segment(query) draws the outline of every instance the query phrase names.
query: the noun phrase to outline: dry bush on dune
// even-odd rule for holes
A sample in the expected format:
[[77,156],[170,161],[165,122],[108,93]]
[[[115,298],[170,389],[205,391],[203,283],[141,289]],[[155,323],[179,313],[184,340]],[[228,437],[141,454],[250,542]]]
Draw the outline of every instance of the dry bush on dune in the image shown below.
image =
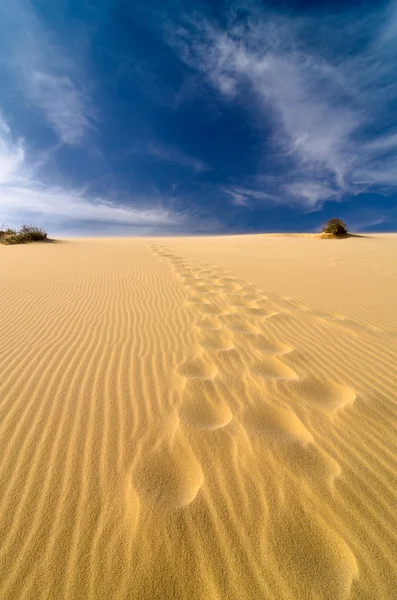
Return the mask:
[[347,235],[348,232],[345,223],[340,219],[336,218],[332,218],[323,226],[322,232],[326,234],[331,234],[335,236],[342,236]]
[[7,228],[3,225],[0,229],[0,243],[7,245],[29,243],[29,242],[40,241],[47,239],[47,232],[40,228],[34,226],[22,225],[19,229],[15,229]]

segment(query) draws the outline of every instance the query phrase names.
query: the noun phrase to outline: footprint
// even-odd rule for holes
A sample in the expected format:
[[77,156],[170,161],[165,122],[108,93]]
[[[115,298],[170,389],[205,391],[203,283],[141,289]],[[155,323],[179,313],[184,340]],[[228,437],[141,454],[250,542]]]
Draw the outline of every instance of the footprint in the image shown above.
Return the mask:
[[269,534],[270,543],[284,581],[289,588],[291,597],[308,600],[347,600],[350,596],[351,586],[358,573],[358,569],[354,554],[344,540],[326,524],[319,521],[314,514],[308,514],[294,502],[290,511],[282,513],[279,518],[274,520],[274,525]]
[[283,312],[279,312],[275,311],[267,317],[267,320],[273,324],[277,324],[278,323],[282,324],[289,323],[294,320],[294,317],[290,314]]
[[244,299],[248,301],[258,302],[259,301],[263,301],[267,300],[265,297],[260,295],[256,293],[250,292],[244,292]]
[[308,315],[315,318],[326,321],[331,320],[333,320],[331,316],[328,314],[321,311],[312,311],[308,309],[305,309],[303,312]]
[[258,362],[251,367],[251,372],[265,379],[287,380],[290,381],[298,379],[297,375],[295,371],[276,358],[272,357],[268,357]]
[[211,281],[211,283],[214,283],[214,281],[218,281],[220,276],[219,273],[216,272],[211,270],[201,270],[199,271],[200,277],[201,277],[207,278],[206,279]]
[[247,409],[243,419],[247,428],[265,436],[270,441],[278,443],[298,442],[304,445],[312,443],[314,440],[312,435],[292,410],[280,407],[273,406],[262,400],[257,406]]
[[234,278],[230,277],[221,277],[218,279],[219,283],[227,285],[232,284],[237,284],[236,280]]
[[283,458],[297,478],[306,477],[310,479],[315,483],[323,481],[332,484],[335,478],[341,476],[341,468],[338,462],[321,449],[315,444],[309,444],[305,446],[301,445],[294,447],[293,451],[286,452]]
[[241,286],[237,284],[224,284],[226,285],[222,285],[218,286],[218,288],[221,292],[228,293],[232,292],[237,291],[242,288],[241,287]]
[[256,303],[253,301],[248,300],[242,295],[234,295],[228,294],[226,298],[230,305],[238,307],[252,308],[256,308]]
[[204,361],[202,357],[199,356],[194,358],[190,359],[179,365],[177,369],[178,373],[187,379],[201,379],[205,380],[207,379],[211,380],[215,378],[218,372],[217,367],[213,364]]
[[195,277],[194,273],[190,270],[185,270],[183,271],[178,271],[178,274],[181,278],[186,279],[195,279]]
[[229,408],[225,405],[216,406],[209,403],[194,402],[186,404],[181,410],[181,419],[188,424],[198,428],[211,430],[226,427],[232,420],[233,416]]
[[191,276],[184,278],[182,284],[188,287],[194,287],[199,281],[199,279],[197,279]]
[[224,401],[219,398],[219,394],[213,381],[199,381],[189,382],[185,396],[185,400],[182,405],[180,411],[180,416],[182,421],[191,426],[203,429],[209,429],[209,430],[222,428],[229,424],[233,417],[232,412]]
[[260,334],[260,330],[239,314],[229,314],[222,317],[222,321],[225,325],[229,329],[234,332],[241,333],[256,335]]
[[243,312],[251,316],[255,316],[259,318],[269,318],[278,313],[270,309],[268,309],[260,307],[254,307],[256,306],[253,307],[245,307],[243,308]]
[[193,285],[193,288],[195,292],[200,293],[206,295],[217,293],[218,293],[218,291],[216,287],[210,284],[200,283],[196,284],[198,285]]
[[208,314],[219,315],[226,314],[229,312],[227,308],[216,303],[208,302],[206,303],[201,303],[199,307],[199,310],[203,313]]
[[332,382],[322,382],[314,378],[307,378],[295,382],[290,386],[289,390],[298,401],[303,401],[313,407],[319,407],[330,410],[332,412],[336,412],[341,409],[354,402],[356,395],[352,389],[346,386],[336,384]]
[[271,340],[267,339],[264,335],[260,334],[252,342],[255,348],[267,355],[274,356],[286,354],[292,351],[291,347],[283,343],[276,340]]
[[217,329],[219,330],[210,331],[203,334],[200,340],[200,345],[204,348],[210,350],[224,351],[231,350],[234,346],[232,339],[232,335],[226,331],[221,329]]
[[329,319],[332,324],[336,324],[337,326],[345,328],[350,333],[355,335],[364,333],[371,334],[376,333],[376,328],[371,327],[363,325],[352,320],[345,318],[333,318]]
[[218,318],[216,317],[207,316],[200,319],[200,321],[195,326],[201,329],[216,330],[221,329],[222,325]]
[[187,301],[188,303],[197,304],[208,304],[208,301],[205,296],[199,293],[193,293],[192,295],[188,297]]
[[138,493],[149,505],[153,504],[171,510],[185,508],[194,501],[204,481],[204,476],[200,464],[190,449],[186,444],[175,443],[171,449],[168,444],[164,444],[154,452],[147,453],[143,462],[135,470],[133,474],[133,484]]
[[226,292],[232,292],[237,291],[242,289],[242,285],[232,278],[228,277],[222,277],[217,279],[217,284],[220,288],[221,289]]

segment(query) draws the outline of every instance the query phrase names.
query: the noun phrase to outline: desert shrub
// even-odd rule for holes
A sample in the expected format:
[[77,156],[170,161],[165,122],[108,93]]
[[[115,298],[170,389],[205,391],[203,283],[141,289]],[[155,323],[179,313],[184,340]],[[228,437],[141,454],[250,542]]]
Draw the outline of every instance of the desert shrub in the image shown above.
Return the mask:
[[7,227],[3,224],[1,224],[0,227],[0,238],[2,238],[9,235],[16,235],[17,233],[17,231]]
[[27,241],[39,241],[47,238],[47,232],[40,228],[34,226],[22,225],[19,230],[18,234]]
[[40,228],[33,226],[23,225],[17,230],[2,226],[0,230],[0,243],[7,244],[18,244],[31,242],[45,240],[47,237],[47,232]]
[[347,235],[347,228],[344,222],[340,219],[336,218],[332,218],[325,224],[322,231],[327,234],[331,234],[337,236]]

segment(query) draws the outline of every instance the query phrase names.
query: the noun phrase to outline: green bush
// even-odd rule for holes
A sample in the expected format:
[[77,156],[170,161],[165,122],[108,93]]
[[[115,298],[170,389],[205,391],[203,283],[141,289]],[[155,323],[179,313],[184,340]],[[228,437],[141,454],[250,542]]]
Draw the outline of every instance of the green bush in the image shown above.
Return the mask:
[[322,231],[327,234],[331,234],[337,236],[342,236],[347,234],[347,228],[344,222],[340,219],[336,218],[332,218],[325,224]]
[[47,232],[40,228],[33,226],[23,225],[18,229],[5,228],[3,225],[0,230],[0,243],[8,245],[13,244],[30,243],[28,242],[41,241],[47,239]]

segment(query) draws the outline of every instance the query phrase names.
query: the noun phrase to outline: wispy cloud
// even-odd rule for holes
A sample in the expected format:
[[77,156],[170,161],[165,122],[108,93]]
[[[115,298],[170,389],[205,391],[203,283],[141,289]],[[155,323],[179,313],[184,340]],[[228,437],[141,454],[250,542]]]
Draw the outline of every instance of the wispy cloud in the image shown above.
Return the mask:
[[36,103],[39,108],[43,110],[50,124],[58,135],[61,141],[66,144],[76,144],[80,142],[86,131],[90,126],[90,122],[86,112],[88,112],[87,101],[83,91],[78,86],[69,76],[56,74],[34,70],[26,80],[29,95]]
[[[345,194],[355,194],[370,188],[384,194],[397,187],[397,145],[396,110],[393,106],[397,90],[396,70],[397,66],[397,3],[391,3],[381,12],[363,15],[351,12],[340,18],[327,20],[322,12],[321,20],[293,18],[263,11],[258,5],[243,21],[236,10],[230,10],[228,29],[221,29],[208,20],[187,21],[169,36],[170,42],[189,66],[199,70],[211,85],[227,100],[245,102],[250,111],[260,111],[272,129],[272,156],[277,159],[283,173],[272,188],[262,190],[279,196],[281,202],[297,202],[313,209],[320,207],[327,199],[340,200]],[[246,196],[235,192],[233,200],[244,204]]]
[[28,159],[23,140],[14,140],[10,128],[0,116],[0,221],[4,221],[13,226],[26,221],[47,227],[56,232],[68,227],[84,232],[90,223],[102,224],[113,229],[123,227],[125,231],[134,233],[138,230],[142,233],[166,232],[183,226],[185,218],[170,209],[165,209],[160,202],[150,199],[150,207],[146,207],[144,198],[140,197],[130,198],[134,203],[134,207],[123,205],[96,197],[90,197],[85,190],[75,190],[57,185],[49,185],[40,181]]
[[198,173],[209,170],[209,166],[203,161],[198,158],[191,155],[176,146],[160,142],[153,142],[146,144],[143,142],[133,148],[133,152],[149,155],[160,161],[165,162],[173,163],[192,170]]
[[235,186],[222,186],[222,191],[232,198],[232,203],[236,206],[243,206],[247,207],[251,205],[254,201],[271,202],[277,202],[278,198],[272,194],[263,191],[258,189],[247,188],[243,188]]
[[18,93],[22,92],[26,100],[42,111],[50,126],[58,136],[60,141],[66,144],[76,144],[80,143],[87,129],[92,126],[93,113],[87,88],[82,56],[75,50],[75,40],[56,39],[55,32],[49,32],[39,18],[29,0],[15,0],[9,3],[2,3],[0,10],[2,59],[0,65],[2,73],[13,83]]

